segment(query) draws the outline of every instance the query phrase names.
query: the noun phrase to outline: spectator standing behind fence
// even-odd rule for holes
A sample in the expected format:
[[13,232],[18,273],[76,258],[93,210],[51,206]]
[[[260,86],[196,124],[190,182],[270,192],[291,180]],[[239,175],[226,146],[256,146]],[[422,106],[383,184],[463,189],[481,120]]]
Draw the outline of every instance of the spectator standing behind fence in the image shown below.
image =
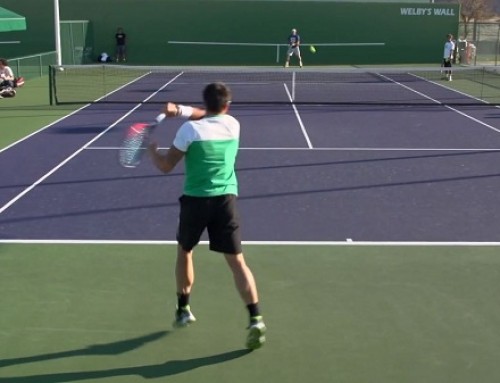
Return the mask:
[[115,35],[116,43],[116,62],[122,61],[125,62],[126,60],[126,35],[123,29],[124,28],[119,27]]
[[453,41],[453,37],[452,33],[447,35],[447,40],[444,45],[443,60],[443,66],[449,69],[445,69],[446,78],[448,81],[452,81],[452,70],[451,70],[454,51],[455,51],[455,45]]

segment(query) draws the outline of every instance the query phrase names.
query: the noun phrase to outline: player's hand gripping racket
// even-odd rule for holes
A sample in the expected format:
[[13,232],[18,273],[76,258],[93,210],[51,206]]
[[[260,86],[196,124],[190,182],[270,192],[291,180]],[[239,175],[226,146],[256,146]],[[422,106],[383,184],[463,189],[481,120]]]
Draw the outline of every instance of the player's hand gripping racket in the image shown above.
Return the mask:
[[163,112],[162,114],[158,115],[153,123],[135,123],[131,125],[127,131],[121,147],[119,151],[119,161],[122,166],[127,167],[135,167],[139,165],[144,154],[146,152],[150,134],[166,116]]

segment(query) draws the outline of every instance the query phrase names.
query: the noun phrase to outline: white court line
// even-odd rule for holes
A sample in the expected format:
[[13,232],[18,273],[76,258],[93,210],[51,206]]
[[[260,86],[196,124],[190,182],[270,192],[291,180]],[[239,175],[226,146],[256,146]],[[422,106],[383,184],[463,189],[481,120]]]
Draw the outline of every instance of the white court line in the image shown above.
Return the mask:
[[316,147],[312,148],[296,147],[272,147],[268,148],[262,147],[243,147],[239,150],[290,150],[295,151],[299,150],[318,151],[414,151],[418,152],[435,151],[448,151],[452,152],[459,151],[482,151],[489,152],[500,151],[500,148],[410,148],[406,147],[396,148],[391,147],[387,148],[381,147]]
[[117,120],[106,129],[102,132],[96,136],[82,147],[76,151],[40,178],[22,192],[8,202],[0,208],[0,214],[1,214],[16,202],[19,200],[54,173],[83,151],[86,147],[97,140],[124,119],[128,116],[139,107],[143,104],[137,104],[136,106],[124,115]]
[[[315,147],[311,148],[301,147],[240,147],[239,150],[272,151],[400,151],[431,152],[435,151],[454,152],[473,152],[478,151],[491,152],[500,151],[500,148],[410,148],[404,147],[398,148],[392,147],[388,148],[378,147]],[[105,146],[92,146],[90,147],[86,147],[85,150],[119,150],[121,147]],[[158,149],[164,150],[169,149],[169,147],[161,147]]]
[[[469,246],[473,247],[494,246],[500,246],[500,242],[495,242],[491,241],[487,242],[461,241],[454,242],[450,241],[442,241],[438,242],[426,241],[355,241],[351,239],[343,241],[242,241],[242,245],[269,246],[385,246],[389,247],[396,246],[426,246],[430,247],[435,246]],[[0,244],[24,244],[71,245],[177,245],[177,241],[173,240],[169,241],[149,240],[24,240],[20,239],[18,240],[0,239]],[[200,241],[199,245],[208,245],[208,241]]]
[[37,186],[74,158],[94,142],[100,138],[110,130],[140,107],[147,101],[153,97],[167,86],[173,82],[185,72],[181,72],[176,76],[163,85],[163,86],[135,106],[100,133],[52,169],[19,194],[12,199],[0,208],[0,214],[1,214],[16,202],[27,194]]
[[88,104],[72,112],[67,115],[62,117],[51,123],[24,137],[16,141],[5,147],[0,149],[0,153],[1,153],[18,144],[47,129],[54,125],[55,125],[64,120],[88,107],[88,106],[92,104]]
[[445,107],[465,117],[470,119],[475,122],[489,128],[490,129],[500,133],[500,129],[494,127],[488,124],[465,113],[447,105],[445,105]]
[[313,146],[306,130],[299,113],[293,101],[293,99],[286,84],[283,84],[285,88],[285,90],[291,103],[291,105],[293,109],[306,141],[309,149],[313,149]]
[[377,74],[380,76],[406,89],[434,102],[447,108],[448,109],[453,111],[471,120],[492,130],[500,133],[500,129],[494,127],[486,123],[467,114],[441,102],[441,101],[435,99],[427,95],[412,88],[390,78],[382,74]]
[[[490,105],[490,103],[489,102],[473,96],[464,92],[449,87],[439,83],[435,81],[430,80],[412,73],[410,73],[410,75],[417,78],[422,80],[433,84],[440,87],[459,94],[466,97],[480,102],[484,104]],[[491,105],[492,107],[499,108],[499,106],[495,105]]]
[[[65,116],[62,117],[51,123],[28,135],[16,141],[5,147],[0,149],[0,153],[7,150],[12,147],[26,140],[60,122],[79,112],[92,105],[92,102],[79,108]],[[126,87],[148,75],[150,73],[147,73],[129,82],[114,90],[93,101],[95,102],[99,101],[120,90]]]

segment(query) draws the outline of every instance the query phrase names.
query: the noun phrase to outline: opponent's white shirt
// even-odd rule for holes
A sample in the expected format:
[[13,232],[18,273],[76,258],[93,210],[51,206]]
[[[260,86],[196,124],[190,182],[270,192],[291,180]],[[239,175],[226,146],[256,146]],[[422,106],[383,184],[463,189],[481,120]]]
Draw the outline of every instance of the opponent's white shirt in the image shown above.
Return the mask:
[[447,59],[449,58],[453,58],[453,54],[455,46],[455,44],[451,41],[447,41],[444,46],[444,49],[443,58]]
[[11,68],[7,66],[2,69],[0,69],[0,78],[3,80],[13,80],[14,78],[14,74]]

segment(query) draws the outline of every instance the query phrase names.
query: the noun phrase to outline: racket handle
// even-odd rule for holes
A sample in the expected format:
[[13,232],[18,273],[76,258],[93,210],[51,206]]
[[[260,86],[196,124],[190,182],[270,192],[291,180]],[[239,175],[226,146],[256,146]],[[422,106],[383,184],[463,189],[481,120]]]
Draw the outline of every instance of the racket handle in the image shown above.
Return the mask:
[[166,115],[165,113],[163,113],[159,114],[156,118],[156,123],[158,124],[160,123],[165,119]]

